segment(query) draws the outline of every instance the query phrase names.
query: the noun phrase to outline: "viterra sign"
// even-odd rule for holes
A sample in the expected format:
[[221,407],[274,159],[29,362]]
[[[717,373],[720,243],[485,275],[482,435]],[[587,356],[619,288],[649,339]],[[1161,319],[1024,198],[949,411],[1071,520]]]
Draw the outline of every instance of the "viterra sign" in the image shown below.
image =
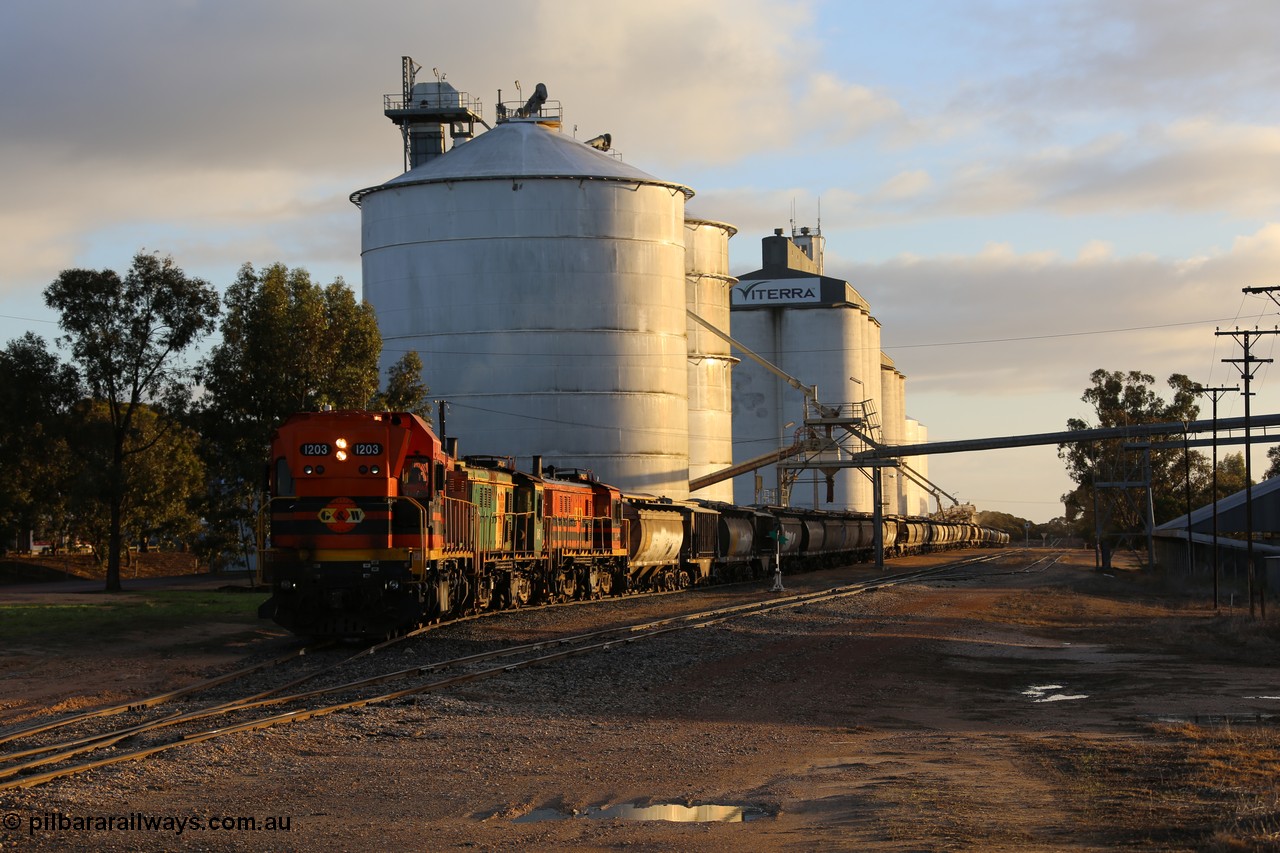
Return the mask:
[[821,302],[821,281],[817,278],[795,278],[791,279],[758,280],[739,283],[732,290],[731,305],[736,306],[748,306],[778,304],[817,303]]

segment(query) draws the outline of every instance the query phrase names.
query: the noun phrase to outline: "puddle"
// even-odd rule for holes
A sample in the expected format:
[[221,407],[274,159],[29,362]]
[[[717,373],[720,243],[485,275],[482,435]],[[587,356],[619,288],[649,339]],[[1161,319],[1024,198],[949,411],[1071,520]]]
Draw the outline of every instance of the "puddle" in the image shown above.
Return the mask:
[[623,804],[602,808],[593,807],[580,812],[568,813],[552,808],[535,809],[513,820],[512,823],[528,823],[574,819],[579,818],[698,823],[717,822],[747,822],[770,816],[762,809],[749,806],[717,805],[712,804],[691,806],[671,803],[642,806]]
[[1076,700],[1089,698],[1087,694],[1067,694],[1054,691],[1061,691],[1065,689],[1063,685],[1052,684],[1050,685],[1032,686],[1022,691],[1021,695],[1026,696],[1036,703],[1041,703]]

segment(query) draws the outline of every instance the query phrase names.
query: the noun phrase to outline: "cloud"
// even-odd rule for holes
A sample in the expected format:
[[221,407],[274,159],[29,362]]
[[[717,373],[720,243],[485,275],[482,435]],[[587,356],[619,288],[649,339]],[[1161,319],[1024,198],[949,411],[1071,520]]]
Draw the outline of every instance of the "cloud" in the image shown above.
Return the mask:
[[875,129],[901,127],[904,117],[902,107],[892,99],[867,87],[839,79],[833,74],[824,72],[811,75],[807,82],[807,89],[799,104],[801,115],[814,117],[813,126],[828,144],[838,144],[857,139]]
[[[1094,368],[1143,370],[1161,377],[1178,371],[1206,383],[1230,378],[1226,366],[1214,360],[1216,327],[1233,325],[1242,287],[1273,284],[1274,270],[1280,266],[1280,223],[1273,223],[1237,239],[1229,250],[1211,257],[1188,260],[1113,256],[1105,246],[1091,240],[1072,260],[1049,253],[1015,253],[1008,245],[992,244],[972,256],[909,257],[875,264],[841,264],[827,272],[854,281],[883,326],[882,346],[908,378],[910,394],[977,395],[988,398],[1031,393],[1072,392],[1081,387]],[[1249,314],[1238,314],[1241,323],[1253,321]]]
[[[513,81],[545,82],[565,107],[567,133],[611,131],[622,155],[653,174],[683,181],[690,169],[758,154],[783,158],[805,120],[803,101],[814,85],[808,67],[817,50],[810,4],[717,0],[693,6],[674,0],[654,0],[639,7],[602,7],[586,0],[515,0],[487,5],[482,50],[472,49],[470,37],[442,40],[427,35],[475,33],[481,8],[373,0],[365,4],[284,0],[266,5],[239,0],[167,3],[131,0],[101,6],[51,0],[0,6],[0,74],[15,84],[0,88],[0,112],[9,118],[0,147],[0,221],[9,227],[0,251],[5,292],[49,281],[63,268],[85,264],[93,247],[111,238],[150,233],[202,256],[237,255],[304,247],[333,255],[332,245],[349,252],[348,269],[358,270],[358,213],[345,200],[352,190],[380,182],[400,172],[400,134],[381,114],[383,94],[400,91],[400,55],[412,52],[426,70],[437,66],[457,87],[482,100],[489,121],[499,88],[505,100],[519,97]],[[331,245],[314,241],[316,215],[347,224],[353,237]],[[837,92],[840,80],[818,74],[821,85]],[[855,86],[844,91],[845,105],[860,102]],[[138,247],[121,249],[122,263]]]
[[908,200],[921,196],[934,187],[934,182],[928,172],[922,169],[917,169],[899,173],[887,181],[872,194],[872,201],[887,201],[894,202]]
[[906,184],[913,192],[894,194],[897,185],[925,172],[917,169],[900,174],[868,199],[883,206],[886,217],[900,210],[903,199],[916,201],[908,209],[913,216],[989,216],[1030,208],[1071,216],[1151,211],[1195,213],[1223,213],[1241,218],[1270,217],[1280,211],[1280,126],[1224,125],[1203,117],[1179,120],[1161,128],[1144,128],[1132,134],[1115,133],[1074,146],[1060,145],[1033,151],[1012,150],[1000,158],[968,161],[957,165],[951,172]]
[[1056,124],[1166,111],[1181,113],[1253,111],[1266,102],[1265,94],[1280,86],[1280,65],[1275,61],[1274,36],[1280,29],[1280,6],[1270,0],[1220,0],[1211,4],[1187,0],[1133,0],[1118,4],[1107,0],[1044,1],[1011,17],[1006,3],[980,3],[970,10],[970,25],[956,32],[973,42],[974,53],[1000,57],[1000,66],[1016,71],[968,81],[956,103],[960,108],[985,110],[989,120],[1000,120],[1012,127],[1036,128],[1044,118]]

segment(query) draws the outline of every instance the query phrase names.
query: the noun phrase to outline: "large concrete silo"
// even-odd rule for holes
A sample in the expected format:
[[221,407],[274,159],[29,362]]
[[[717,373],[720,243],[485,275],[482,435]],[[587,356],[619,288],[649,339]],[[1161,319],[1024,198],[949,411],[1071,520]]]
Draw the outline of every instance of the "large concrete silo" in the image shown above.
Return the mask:
[[362,211],[363,295],[374,307],[383,336],[386,364],[413,349],[421,354],[432,396],[448,401],[447,432],[460,438],[462,452],[543,457],[546,464],[590,468],[601,478],[626,488],[684,498],[688,493],[688,373],[686,343],[685,202],[693,193],[682,185],[652,177],[535,119],[512,118],[387,182],[353,194]]

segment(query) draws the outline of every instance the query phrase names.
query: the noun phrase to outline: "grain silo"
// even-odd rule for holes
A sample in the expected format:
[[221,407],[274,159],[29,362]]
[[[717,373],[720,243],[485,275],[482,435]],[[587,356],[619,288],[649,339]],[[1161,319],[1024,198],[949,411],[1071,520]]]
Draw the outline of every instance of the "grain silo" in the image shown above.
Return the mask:
[[[888,355],[881,354],[881,396],[883,411],[881,415],[882,437],[885,444],[894,445],[905,444],[907,421],[905,405],[905,378]],[[906,515],[908,503],[905,490],[909,481],[897,467],[882,469],[882,494],[884,502],[883,511],[889,514]]]
[[[730,344],[690,318],[687,325],[689,372],[689,471],[691,480],[729,467],[733,464],[731,369],[739,360],[731,354]],[[729,241],[737,229],[722,222],[690,218],[685,223],[687,308],[718,329],[727,333],[730,319],[730,289],[737,280],[729,274]],[[698,498],[730,502],[734,499],[732,481],[726,481],[700,489],[692,495]]]
[[[882,368],[880,325],[870,313],[868,302],[846,281],[823,274],[821,234],[806,228],[788,238],[780,229],[762,240],[762,269],[742,275],[732,291],[732,337],[802,383],[816,386],[819,400],[848,416],[857,416],[876,442],[882,441]],[[813,412],[803,393],[748,359],[733,369],[733,433],[739,459],[748,459],[811,437],[804,421]],[[807,469],[790,483],[779,483],[779,468],[771,466],[734,479],[734,502],[780,501],[795,506],[872,512],[874,488],[864,470],[833,465]],[[846,450],[828,452],[834,462],[845,461]]]
[[[649,175],[605,153],[606,141],[581,142],[561,132],[559,109],[540,84],[534,99],[499,110],[496,126],[447,151],[414,160],[404,174],[351,196],[362,210],[363,294],[375,310],[384,341],[384,367],[410,350],[421,354],[432,396],[448,401],[447,432],[461,437],[461,452],[543,457],[545,465],[590,468],[602,479],[629,489],[680,497],[688,495],[689,465],[688,363],[686,345],[685,202],[693,194],[687,187]],[[389,102],[387,114],[405,127],[418,120],[417,89],[407,71],[404,101]],[[457,118],[435,119],[430,101],[423,97],[421,123],[457,128]],[[450,101],[470,102],[450,87]]]

